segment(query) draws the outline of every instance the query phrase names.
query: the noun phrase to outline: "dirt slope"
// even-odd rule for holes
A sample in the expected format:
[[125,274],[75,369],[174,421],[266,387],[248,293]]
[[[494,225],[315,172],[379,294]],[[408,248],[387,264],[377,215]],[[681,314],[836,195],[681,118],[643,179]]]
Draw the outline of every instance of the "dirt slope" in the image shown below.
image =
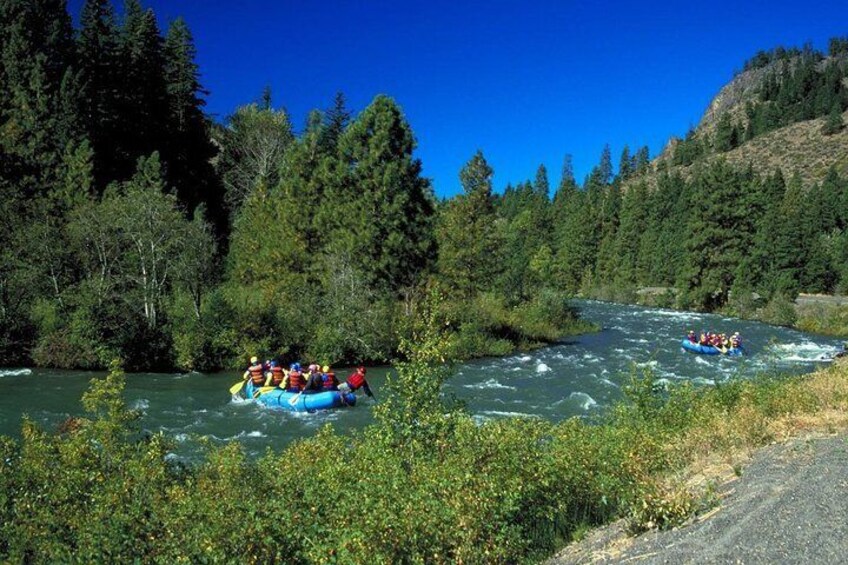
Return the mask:
[[728,480],[720,488],[722,501],[716,509],[680,528],[664,532],[651,532],[635,538],[626,536],[623,521],[595,531],[582,541],[565,548],[549,565],[596,563],[682,564],[686,563],[799,564],[843,564],[848,562],[848,436],[842,434],[798,439],[764,448],[757,452],[740,477]]

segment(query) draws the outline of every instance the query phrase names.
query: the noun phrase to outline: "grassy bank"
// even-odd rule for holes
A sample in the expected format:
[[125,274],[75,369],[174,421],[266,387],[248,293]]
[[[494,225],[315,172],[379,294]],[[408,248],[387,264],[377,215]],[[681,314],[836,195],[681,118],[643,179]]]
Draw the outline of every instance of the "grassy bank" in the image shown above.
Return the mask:
[[711,504],[709,481],[692,482],[718,464],[732,467],[753,448],[811,430],[836,431],[848,428],[848,364],[838,364],[808,376],[790,379],[768,378],[698,389],[685,385],[666,390],[657,386],[650,375],[635,376],[627,391],[629,401],[617,407],[601,422],[589,423],[575,418],[557,425],[534,419],[499,420],[479,425],[458,406],[447,404],[437,394],[448,374],[439,361],[446,340],[430,331],[397,369],[375,410],[377,423],[351,437],[327,428],[278,454],[248,461],[237,444],[209,449],[204,460],[187,467],[168,458],[171,438],[139,434],[134,414],[122,402],[123,375],[116,369],[105,379],[95,380],[83,401],[88,416],[70,421],[59,430],[47,431],[25,421],[22,441],[0,441],[0,561],[45,563],[77,561],[197,563],[232,562],[341,563],[509,563],[538,561],[594,525],[627,516],[633,530],[673,525]]
[[804,331],[843,338],[848,340],[848,306],[831,304],[810,304],[797,307],[797,320],[794,327]]

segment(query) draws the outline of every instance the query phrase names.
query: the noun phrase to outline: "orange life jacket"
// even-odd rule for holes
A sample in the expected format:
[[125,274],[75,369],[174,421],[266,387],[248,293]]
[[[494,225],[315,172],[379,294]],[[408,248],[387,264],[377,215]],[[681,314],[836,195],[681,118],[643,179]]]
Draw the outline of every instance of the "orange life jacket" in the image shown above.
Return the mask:
[[256,364],[248,367],[248,371],[250,375],[250,378],[254,386],[258,386],[260,387],[264,385],[265,379],[263,373],[263,369],[261,364]]
[[275,386],[279,386],[283,381],[285,375],[281,366],[275,366],[271,368],[272,378],[271,385]]
[[296,370],[294,370],[289,373],[289,379],[288,388],[297,388],[298,390],[302,390],[305,384],[305,381],[301,372]]

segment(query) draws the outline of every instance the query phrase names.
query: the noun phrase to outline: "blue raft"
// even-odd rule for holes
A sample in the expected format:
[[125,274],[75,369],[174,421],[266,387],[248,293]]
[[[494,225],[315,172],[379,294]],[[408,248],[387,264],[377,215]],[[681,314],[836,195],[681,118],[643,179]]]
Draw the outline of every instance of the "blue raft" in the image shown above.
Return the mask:
[[[681,345],[684,350],[694,353],[709,355],[717,355],[722,354],[722,351],[711,345],[703,345],[691,342],[687,339],[683,339]],[[724,354],[732,356],[738,356],[743,355],[744,350],[741,346],[737,348],[729,348]]]
[[[349,406],[354,406],[356,402],[356,397],[354,393],[343,394],[338,391],[330,391],[300,394],[296,402],[292,405],[289,401],[298,394],[289,392],[279,388],[274,389],[260,394],[254,400],[269,407],[280,408],[295,412],[309,412]],[[247,398],[253,398],[256,389],[252,383],[248,382],[243,389]]]

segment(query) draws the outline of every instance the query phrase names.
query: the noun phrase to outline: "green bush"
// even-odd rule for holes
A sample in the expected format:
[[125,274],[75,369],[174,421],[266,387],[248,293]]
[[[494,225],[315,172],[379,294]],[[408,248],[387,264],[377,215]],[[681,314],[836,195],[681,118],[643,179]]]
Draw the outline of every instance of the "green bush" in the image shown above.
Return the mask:
[[795,324],[797,317],[793,301],[782,294],[775,294],[769,301],[764,308],[758,312],[757,317],[764,322],[776,325],[790,327]]

